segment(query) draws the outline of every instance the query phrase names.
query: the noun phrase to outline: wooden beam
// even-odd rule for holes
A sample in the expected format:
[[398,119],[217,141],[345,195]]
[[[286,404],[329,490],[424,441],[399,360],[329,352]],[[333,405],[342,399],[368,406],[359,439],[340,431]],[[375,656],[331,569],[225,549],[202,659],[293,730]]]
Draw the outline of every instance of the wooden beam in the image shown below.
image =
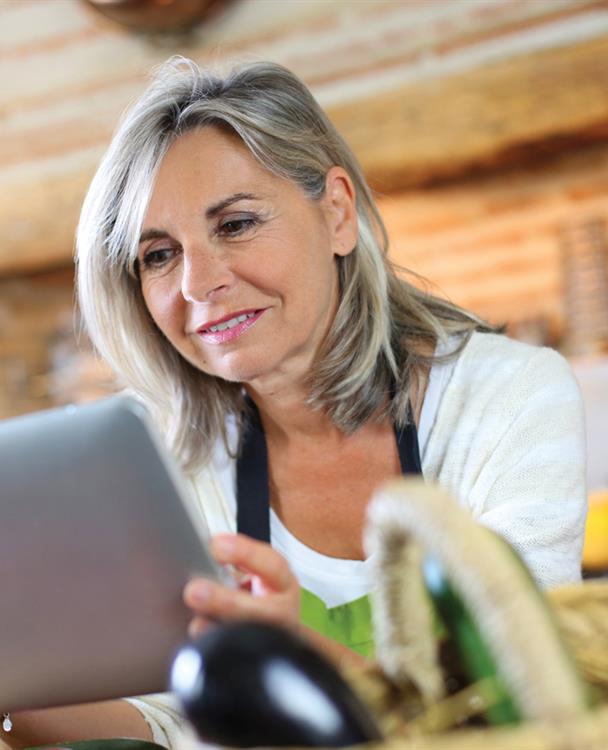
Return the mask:
[[443,181],[478,170],[493,169],[504,164],[524,163],[534,156],[564,150],[579,142],[608,141],[608,35],[575,44],[524,55],[450,77],[424,81],[329,111],[332,119],[357,154],[370,182],[382,192]]
[[72,264],[75,233],[82,201],[93,173],[93,164],[86,164],[59,175],[32,175],[31,179],[21,179],[13,184],[0,187],[0,222],[6,244],[0,251],[0,277],[54,268],[66,267]]
[[[449,180],[479,170],[491,170],[506,164],[527,163],[533,155],[566,149],[581,142],[608,140],[608,34],[584,41],[515,57],[447,77],[433,78],[356,101],[347,105],[329,107],[329,114],[358,156],[373,186],[384,193]],[[50,142],[37,145],[36,133],[24,134],[23,148],[40,150],[40,169],[23,169],[16,163],[12,174],[10,147],[0,148],[6,168],[0,175],[0,226],[4,232],[0,252],[0,276],[71,263],[74,233],[82,199],[99,157],[109,139],[114,122],[95,115],[87,130],[85,116],[81,111],[68,126],[38,136]]]
[[[566,291],[574,275],[564,265],[564,237],[574,237],[588,244],[589,227],[600,227],[595,233],[601,238],[601,226],[608,226],[608,144],[598,144],[554,158],[543,166],[513,168],[509,171],[427,189],[409,189],[394,193],[378,202],[391,239],[390,253],[395,262],[431,281],[431,289],[493,322],[546,327],[557,341],[572,322],[566,303]],[[590,309],[600,297],[594,292],[603,282],[597,273],[591,285],[575,298]],[[583,337],[593,332],[581,328],[577,333]]]

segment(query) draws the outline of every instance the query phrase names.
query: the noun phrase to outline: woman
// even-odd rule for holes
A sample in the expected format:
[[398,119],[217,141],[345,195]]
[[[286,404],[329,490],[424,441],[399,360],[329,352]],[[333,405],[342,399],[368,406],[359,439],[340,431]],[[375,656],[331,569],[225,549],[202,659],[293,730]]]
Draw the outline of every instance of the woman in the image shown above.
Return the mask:
[[[581,403],[567,364],[557,353],[512,342],[471,314],[418,290],[397,275],[387,259],[387,237],[369,190],[353,155],[300,81],[280,66],[263,62],[238,68],[221,80],[186,60],[170,61],[122,122],[89,190],[78,233],[79,301],[89,332],[100,352],[151,410],[198,494],[200,511],[214,536],[213,551],[219,562],[235,565],[247,578],[239,591],[199,580],[190,583],[183,595],[193,612],[193,634],[217,619],[257,618],[297,628],[340,662],[373,653],[367,596],[372,586],[361,540],[366,505],[375,486],[400,472],[419,473],[446,486],[481,521],[499,532],[518,548],[541,584],[554,585],[578,578],[584,518],[584,472]],[[77,722],[71,708],[56,712],[57,721],[72,722],[70,736],[92,736],[91,723],[104,715],[103,736],[132,734],[170,745],[180,719],[163,697],[88,708],[89,713]]]

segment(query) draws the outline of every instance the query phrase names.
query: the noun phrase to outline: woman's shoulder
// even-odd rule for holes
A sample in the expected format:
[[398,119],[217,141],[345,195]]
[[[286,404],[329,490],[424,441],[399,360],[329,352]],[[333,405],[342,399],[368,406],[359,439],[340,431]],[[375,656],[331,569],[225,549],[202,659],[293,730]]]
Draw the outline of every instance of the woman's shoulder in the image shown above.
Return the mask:
[[524,365],[534,358],[538,358],[541,363],[546,360],[562,360],[566,362],[565,358],[554,349],[548,347],[529,344],[512,338],[505,334],[480,332],[476,331],[471,334],[463,349],[462,355],[470,360],[476,359],[481,360],[491,357],[500,357],[507,366]]
[[492,392],[511,391],[518,386],[527,391],[537,385],[561,383],[568,387],[576,387],[576,382],[569,363],[560,353],[551,348],[532,345],[513,339],[501,334],[474,332],[457,357],[454,374],[457,382],[462,386],[467,386],[478,394],[485,391]]
[[451,375],[443,390],[436,421],[447,430],[467,433],[500,430],[499,425],[512,422],[517,416],[543,409],[547,409],[546,418],[568,404],[578,413],[581,408],[580,392],[569,363],[560,353],[547,347],[540,347],[514,340],[504,335],[478,332],[472,334],[453,362]]

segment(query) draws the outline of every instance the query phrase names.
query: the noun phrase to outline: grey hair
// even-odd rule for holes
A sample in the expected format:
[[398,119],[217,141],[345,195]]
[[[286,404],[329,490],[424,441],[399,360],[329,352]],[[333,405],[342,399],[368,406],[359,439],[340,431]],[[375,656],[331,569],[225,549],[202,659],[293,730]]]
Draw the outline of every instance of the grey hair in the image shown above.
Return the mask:
[[81,312],[90,337],[101,355],[149,408],[182,466],[191,470],[207,461],[219,436],[228,444],[226,429],[228,415],[239,417],[243,409],[242,387],[199,371],[179,355],[155,325],[144,303],[137,274],[137,242],[160,162],[173,142],[186,132],[212,125],[233,131],[267,170],[298,185],[312,201],[322,198],[327,171],[336,164],[346,169],[355,186],[359,236],[354,252],[338,259],[341,300],[323,350],[318,353],[308,384],[310,406],[325,411],[339,428],[350,434],[368,420],[389,414],[400,425],[407,421],[410,384],[421,368],[430,366],[434,360],[423,344],[431,346],[451,333],[461,333],[460,349],[473,330],[493,330],[478,318],[445,301],[425,293],[399,276],[387,257],[387,233],[357,160],[301,80],[279,64],[264,62],[236,66],[224,77],[200,68],[192,61],[174,57],[160,68],[151,84],[122,120],[92,182],[83,206],[77,234],[78,295]]

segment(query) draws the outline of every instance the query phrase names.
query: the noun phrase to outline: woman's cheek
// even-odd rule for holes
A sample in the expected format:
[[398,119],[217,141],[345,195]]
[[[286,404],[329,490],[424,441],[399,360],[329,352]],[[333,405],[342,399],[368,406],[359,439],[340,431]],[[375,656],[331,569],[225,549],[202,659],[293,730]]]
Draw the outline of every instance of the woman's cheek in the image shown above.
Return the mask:
[[184,331],[187,324],[186,317],[186,305],[181,295],[176,295],[172,286],[167,283],[162,283],[162,278],[151,282],[142,289],[145,304],[153,320],[157,326],[175,346],[178,342],[180,333]]

